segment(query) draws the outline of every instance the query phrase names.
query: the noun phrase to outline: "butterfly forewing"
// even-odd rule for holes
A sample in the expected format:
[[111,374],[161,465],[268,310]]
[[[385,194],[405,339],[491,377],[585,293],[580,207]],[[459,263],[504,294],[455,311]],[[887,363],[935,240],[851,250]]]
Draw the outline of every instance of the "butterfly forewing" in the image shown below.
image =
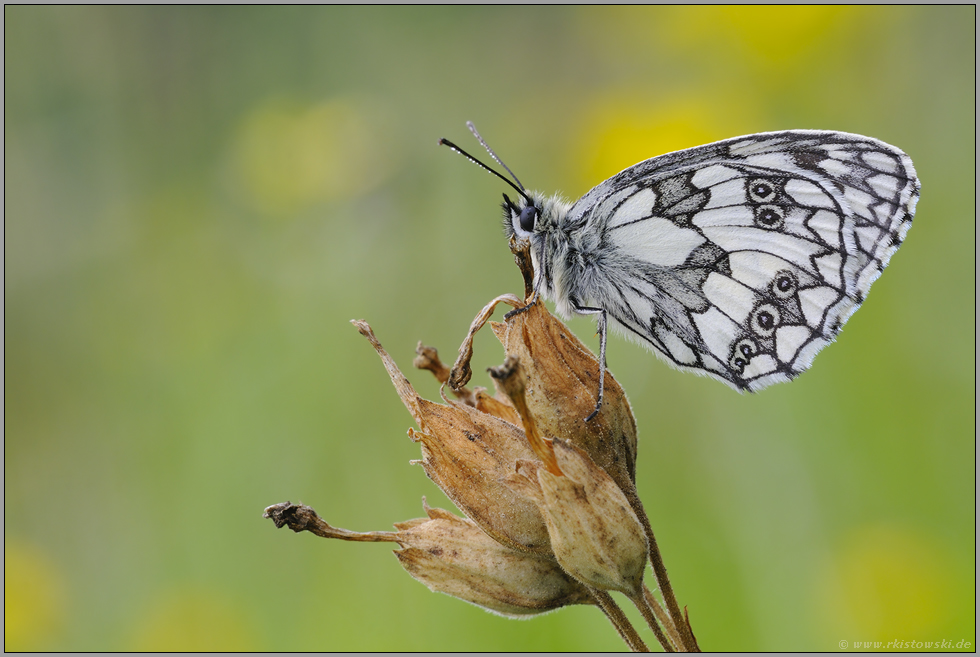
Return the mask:
[[628,168],[590,191],[560,221],[569,242],[580,247],[562,252],[566,282],[560,294],[606,310],[620,327],[647,344],[674,365],[718,378],[736,388],[754,390],[794,377],[808,367],[816,353],[835,337],[906,236],[918,196],[919,184],[910,159],[902,151],[874,139],[839,132],[791,131],[742,137],[657,157]]

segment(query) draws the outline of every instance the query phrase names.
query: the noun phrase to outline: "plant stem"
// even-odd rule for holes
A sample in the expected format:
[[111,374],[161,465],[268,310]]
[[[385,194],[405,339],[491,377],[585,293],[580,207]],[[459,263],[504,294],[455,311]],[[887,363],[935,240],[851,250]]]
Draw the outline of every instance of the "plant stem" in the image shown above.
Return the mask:
[[676,652],[676,649],[672,642],[666,637],[653,611],[642,593],[630,597],[630,599],[643,616],[648,625],[655,635],[658,641],[663,648],[665,652]]
[[272,519],[278,529],[286,525],[295,532],[307,531],[324,538],[331,538],[349,541],[368,542],[399,542],[396,532],[355,532],[340,528],[333,527],[321,519],[313,508],[303,505],[295,505],[287,502],[270,506],[265,510],[264,517]]
[[667,572],[648,517],[635,489],[632,488],[624,491],[645,530],[648,540],[650,561],[660,590],[663,596],[668,611],[681,640],[678,649],[689,652],[701,652],[685,617],[681,612],[668,577]]
[[672,620],[648,587],[644,584],[644,598],[646,602],[652,609],[657,618],[663,626],[672,643],[676,646],[679,647],[684,645],[680,635]]
[[633,652],[649,652],[649,650],[636,631],[622,610],[616,603],[608,592],[590,587],[586,585],[604,613],[616,629],[622,638]]

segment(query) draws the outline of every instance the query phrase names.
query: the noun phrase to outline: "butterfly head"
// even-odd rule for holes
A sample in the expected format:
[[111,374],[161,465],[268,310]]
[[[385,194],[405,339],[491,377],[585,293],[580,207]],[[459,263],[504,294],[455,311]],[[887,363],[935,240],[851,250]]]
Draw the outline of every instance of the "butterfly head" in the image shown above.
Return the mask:
[[504,230],[508,237],[515,237],[519,239],[530,239],[541,222],[543,205],[540,195],[536,198],[530,195],[518,197],[515,203],[506,194],[503,194],[504,201],[502,205],[503,213]]

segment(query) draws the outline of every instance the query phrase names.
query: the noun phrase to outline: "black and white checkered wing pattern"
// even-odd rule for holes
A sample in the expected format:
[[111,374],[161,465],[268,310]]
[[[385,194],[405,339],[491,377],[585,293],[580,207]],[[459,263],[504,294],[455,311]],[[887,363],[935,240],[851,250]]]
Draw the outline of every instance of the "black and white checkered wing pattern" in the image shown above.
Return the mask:
[[790,131],[746,136],[657,157],[631,167],[593,189],[570,209],[563,222],[567,230],[594,244],[592,252],[603,260],[577,279],[569,293],[605,309],[619,325],[677,367],[713,376],[738,389],[755,390],[794,377],[809,367],[816,353],[836,336],[852,313],[858,308],[910,228],[920,187],[911,159],[899,149],[870,138],[840,132]]

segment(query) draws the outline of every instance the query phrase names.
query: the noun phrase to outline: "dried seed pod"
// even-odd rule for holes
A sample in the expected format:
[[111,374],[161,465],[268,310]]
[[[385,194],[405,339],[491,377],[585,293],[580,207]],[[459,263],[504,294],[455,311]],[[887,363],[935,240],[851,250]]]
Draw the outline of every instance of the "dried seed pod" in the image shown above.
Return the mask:
[[504,616],[521,617],[541,613],[572,604],[594,604],[594,600],[586,588],[563,571],[552,557],[511,549],[493,540],[471,520],[459,517],[445,510],[428,507],[422,498],[427,517],[394,524],[397,532],[355,532],[330,526],[310,507],[285,503],[267,507],[264,516],[273,520],[277,527],[288,526],[296,532],[308,531],[322,537],[361,542],[396,542],[404,549],[394,551],[403,567],[415,578],[432,590],[444,593]]
[[576,579],[593,588],[620,591],[634,598],[642,595],[643,572],[647,561],[648,544],[644,530],[624,493],[606,472],[595,464],[588,454],[571,443],[557,439],[545,442],[552,449],[560,474],[553,473],[539,461],[526,461],[519,464],[519,472],[508,479],[508,485],[537,502],[547,523],[555,556],[562,568]]
[[354,325],[371,343],[379,354],[400,397],[420,427],[420,431],[408,430],[412,439],[420,443],[423,457],[420,462],[426,473],[466,515],[495,540],[515,549],[550,555],[550,544],[546,526],[535,504],[502,484],[501,480],[513,472],[517,460],[534,458],[522,431],[518,426],[462,403],[437,404],[421,398],[382,347],[366,322],[354,320]]
[[493,326],[508,356],[517,356],[524,370],[527,405],[543,435],[565,438],[583,450],[625,490],[632,489],[635,478],[636,446],[636,424],[623,389],[607,369],[603,404],[598,414],[586,423],[585,418],[594,411],[598,389],[599,361],[579,339],[538,300],[520,311],[507,314],[505,331]]
[[593,600],[587,589],[564,572],[554,560],[548,556],[517,551],[506,547],[493,540],[474,523],[443,510],[426,508],[428,518],[396,524],[399,543],[405,547],[395,553],[404,568],[414,577],[434,591],[442,592],[506,616],[523,616],[544,612],[571,604],[593,604]]

